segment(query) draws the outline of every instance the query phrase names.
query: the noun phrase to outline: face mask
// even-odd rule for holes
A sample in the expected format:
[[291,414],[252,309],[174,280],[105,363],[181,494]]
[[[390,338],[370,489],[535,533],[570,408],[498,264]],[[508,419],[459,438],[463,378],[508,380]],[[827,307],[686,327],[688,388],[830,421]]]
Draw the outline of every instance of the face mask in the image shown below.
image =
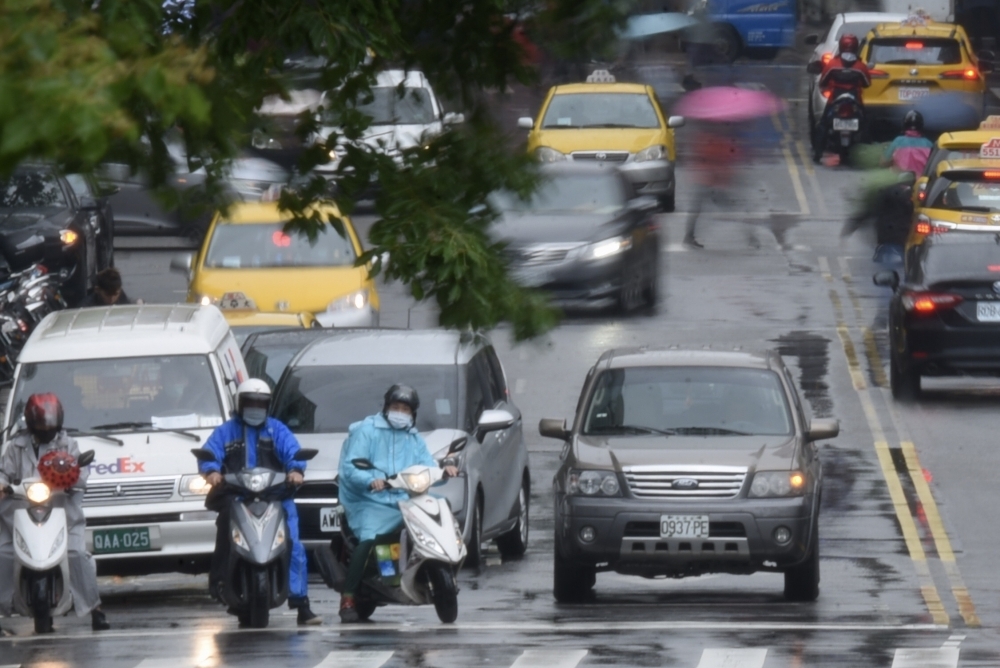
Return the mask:
[[241,415],[242,419],[247,425],[255,427],[262,425],[266,421],[267,413],[267,409],[256,407],[248,407],[243,410]]
[[399,411],[389,411],[386,416],[386,419],[392,428],[401,430],[410,428],[413,424],[413,417],[409,414]]

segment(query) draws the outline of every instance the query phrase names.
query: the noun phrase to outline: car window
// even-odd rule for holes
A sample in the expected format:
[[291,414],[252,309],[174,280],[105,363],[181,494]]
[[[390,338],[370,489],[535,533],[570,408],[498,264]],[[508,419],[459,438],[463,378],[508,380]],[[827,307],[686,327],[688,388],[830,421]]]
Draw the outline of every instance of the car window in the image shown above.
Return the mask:
[[897,38],[879,38],[872,41],[868,57],[868,64],[893,65],[939,65],[960,64],[962,60],[962,51],[958,40],[944,38],[901,37]]
[[646,128],[660,128],[660,122],[652,102],[647,93],[574,93],[554,95],[549,105],[542,122],[541,128],[608,128],[623,127]]
[[74,194],[79,199],[87,198],[94,199],[97,197],[91,188],[89,182],[86,177],[80,174],[66,174],[65,178]]
[[16,171],[10,176],[6,178],[0,178],[0,208],[46,207],[50,206],[61,207],[67,207],[67,202],[57,177],[52,172],[42,169],[26,169]]
[[641,435],[663,432],[679,435],[790,435],[793,425],[784,389],[776,373],[768,370],[716,367],[631,367],[603,371],[597,380],[586,415],[584,434]]
[[284,223],[222,224],[215,226],[206,254],[205,267],[219,269],[336,266],[352,266],[357,256],[351,241],[347,236],[342,236],[331,226],[324,226],[313,243],[305,235],[296,232],[286,233],[283,229]]
[[1000,211],[1000,182],[973,182],[960,181],[951,182],[945,187],[933,193],[934,197],[928,205],[932,208],[987,213]]
[[565,213],[569,212],[602,214],[616,212],[625,206],[627,198],[620,181],[613,171],[605,174],[578,174],[552,175],[544,181],[528,200],[524,200],[513,193],[502,191],[490,195],[490,203],[499,211],[545,213]]
[[482,354],[475,355],[466,368],[466,431],[473,432],[483,411],[493,406],[490,400],[486,375],[487,371]]
[[[993,235],[977,235],[973,233],[967,233],[971,243],[925,243],[920,248],[918,260],[919,269],[907,276],[910,281],[927,285],[956,280],[974,280],[978,277],[987,277],[992,281],[994,277],[1000,280],[1000,248]],[[954,232],[950,234],[958,235],[963,233]]]
[[[402,91],[394,86],[389,86],[371,88],[371,99],[363,98],[357,102],[356,110],[370,117],[372,125],[387,125],[410,124],[423,125],[435,122],[437,118],[430,91],[424,88],[405,87]],[[324,116],[324,122],[329,125],[341,125],[340,118],[335,112],[326,112]]]
[[502,401],[506,401],[508,397],[507,389],[501,364],[493,347],[491,346],[484,350],[487,365],[489,384],[493,406]]
[[935,175],[939,164],[945,161],[950,161],[962,159],[975,158],[979,156],[979,148],[971,149],[947,149],[933,148],[922,175],[928,176]]

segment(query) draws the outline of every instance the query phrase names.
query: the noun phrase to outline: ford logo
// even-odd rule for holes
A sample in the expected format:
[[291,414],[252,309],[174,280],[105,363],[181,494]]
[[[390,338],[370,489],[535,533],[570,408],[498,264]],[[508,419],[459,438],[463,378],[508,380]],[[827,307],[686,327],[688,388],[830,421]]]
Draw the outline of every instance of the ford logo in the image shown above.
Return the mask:
[[699,487],[699,480],[688,478],[681,478],[673,481],[671,485],[673,489],[691,490]]

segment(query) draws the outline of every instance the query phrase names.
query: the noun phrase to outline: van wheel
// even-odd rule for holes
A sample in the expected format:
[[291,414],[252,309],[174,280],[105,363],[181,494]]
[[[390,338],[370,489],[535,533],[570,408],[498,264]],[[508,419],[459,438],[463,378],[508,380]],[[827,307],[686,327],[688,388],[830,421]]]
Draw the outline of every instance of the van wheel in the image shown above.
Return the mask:
[[728,25],[720,24],[714,27],[713,45],[718,57],[723,63],[728,64],[734,62],[741,53],[743,48],[741,38],[734,28]]
[[596,581],[596,570],[593,565],[575,563],[561,557],[557,537],[554,552],[554,572],[553,591],[556,601],[561,603],[578,602],[585,600],[591,593]]
[[269,621],[270,600],[269,589],[269,576],[267,567],[257,567],[252,570],[250,576],[249,607],[249,620],[251,628],[267,628]]
[[807,559],[801,564],[784,571],[784,596],[788,601],[809,602],[818,599],[820,576],[818,531],[813,538],[813,547]]
[[503,558],[518,558],[524,555],[528,545],[529,527],[529,480],[525,478],[519,491],[517,503],[517,511],[518,519],[516,525],[508,532],[497,538],[497,545]]
[[482,506],[483,504],[481,494],[477,492],[476,501],[472,510],[472,515],[469,520],[471,522],[469,543],[467,549],[467,555],[464,565],[471,568],[478,568],[482,566],[484,558],[482,543]]
[[38,576],[31,582],[31,596],[35,633],[40,634],[53,633],[53,622],[50,611],[48,579],[44,576]]

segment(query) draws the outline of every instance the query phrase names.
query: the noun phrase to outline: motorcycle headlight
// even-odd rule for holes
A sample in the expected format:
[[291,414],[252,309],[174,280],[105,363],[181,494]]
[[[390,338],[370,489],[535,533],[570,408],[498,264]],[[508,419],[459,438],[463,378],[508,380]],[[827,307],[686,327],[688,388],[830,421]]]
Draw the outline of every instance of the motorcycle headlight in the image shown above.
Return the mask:
[[806,485],[806,475],[799,471],[758,471],[754,475],[749,494],[753,498],[801,496],[804,492]]
[[360,310],[366,308],[369,302],[369,295],[368,290],[360,290],[349,295],[337,299],[331,302],[327,307],[327,312],[339,312],[351,310]]
[[587,470],[585,471],[570,471],[567,483],[567,492],[574,495],[593,496],[603,495],[608,496],[620,496],[620,487],[616,473],[612,471],[599,471]]
[[235,544],[240,547],[244,549],[248,549],[248,544],[241,531],[237,528],[233,527],[232,530],[232,539]]
[[179,492],[181,496],[202,496],[207,495],[211,487],[207,482],[203,476],[199,474],[193,475],[186,475],[181,478]]
[[61,528],[59,533],[50,550],[49,556],[50,558],[57,553],[57,552],[62,546],[65,540],[66,536],[66,532],[65,528]]
[[408,488],[414,493],[421,494],[427,491],[431,484],[431,477],[429,471],[425,469],[417,473],[402,473],[401,476]]
[[272,552],[278,549],[285,541],[285,530],[284,526],[280,526],[277,531],[271,547]]
[[38,504],[48,501],[51,495],[51,489],[45,484],[40,482],[29,485],[26,491],[27,498],[32,502]]
[[540,162],[547,163],[562,161],[567,159],[566,155],[554,149],[547,147],[539,147],[535,152],[535,156]]
[[30,556],[31,554],[30,550],[26,542],[23,538],[19,531],[16,528],[14,531],[14,537],[17,545],[20,550],[26,554]]
[[628,236],[621,236],[607,239],[591,244],[584,248],[583,253],[583,259],[593,261],[602,260],[617,255],[630,249],[632,245],[632,239]]
[[634,162],[641,162],[655,160],[666,159],[668,154],[665,146],[661,145],[654,145],[640,151],[635,155]]
[[252,492],[257,493],[261,492],[269,486],[273,477],[273,473],[241,473],[240,478],[241,484]]

